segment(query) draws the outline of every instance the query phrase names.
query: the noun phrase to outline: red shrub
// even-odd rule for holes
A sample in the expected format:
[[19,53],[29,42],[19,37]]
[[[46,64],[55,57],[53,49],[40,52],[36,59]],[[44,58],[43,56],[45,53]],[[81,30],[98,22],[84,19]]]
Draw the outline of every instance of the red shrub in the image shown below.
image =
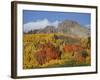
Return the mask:
[[46,45],[44,45],[42,49],[36,52],[36,59],[38,63],[42,65],[43,64],[50,61],[51,60],[55,59],[59,59],[61,56],[60,50],[59,52],[54,46],[53,48],[50,44],[50,46]]
[[64,52],[76,52],[82,50],[82,47],[79,45],[72,45],[68,44],[70,45],[65,45],[63,48]]

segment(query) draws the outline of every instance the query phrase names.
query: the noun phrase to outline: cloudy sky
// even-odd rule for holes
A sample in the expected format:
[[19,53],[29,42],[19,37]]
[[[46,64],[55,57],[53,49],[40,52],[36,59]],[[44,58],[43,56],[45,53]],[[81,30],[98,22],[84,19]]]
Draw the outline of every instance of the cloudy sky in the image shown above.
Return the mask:
[[39,11],[27,10],[23,10],[23,18],[24,32],[28,32],[30,30],[42,28],[46,27],[47,25],[51,25],[57,27],[59,23],[65,20],[70,20],[75,21],[84,26],[86,25],[90,25],[91,15],[88,13],[80,13],[66,12],[58,12],[44,11]]

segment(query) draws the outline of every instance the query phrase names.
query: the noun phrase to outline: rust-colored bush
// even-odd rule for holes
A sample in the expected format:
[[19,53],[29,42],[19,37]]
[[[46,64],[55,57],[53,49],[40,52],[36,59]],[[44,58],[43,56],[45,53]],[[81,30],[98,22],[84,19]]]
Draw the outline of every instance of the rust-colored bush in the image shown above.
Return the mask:
[[42,65],[43,64],[50,61],[51,60],[56,59],[60,59],[61,55],[61,52],[57,50],[54,46],[52,46],[45,44],[42,49],[36,52],[36,58],[38,63]]
[[70,45],[65,45],[63,48],[64,52],[76,52],[84,50],[83,49],[80,45],[76,45],[72,44],[74,45],[68,44]]

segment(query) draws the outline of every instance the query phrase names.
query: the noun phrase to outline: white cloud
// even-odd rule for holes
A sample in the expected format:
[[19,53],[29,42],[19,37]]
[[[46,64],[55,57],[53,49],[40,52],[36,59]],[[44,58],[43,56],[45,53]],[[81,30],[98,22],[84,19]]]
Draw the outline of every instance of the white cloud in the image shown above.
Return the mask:
[[91,26],[92,25],[88,24],[84,26],[87,28],[90,28]]
[[59,22],[59,21],[50,22],[48,19],[42,19],[44,20],[39,20],[31,22],[29,22],[25,24],[24,25],[24,32],[27,32],[31,30],[43,28],[49,25],[57,27]]

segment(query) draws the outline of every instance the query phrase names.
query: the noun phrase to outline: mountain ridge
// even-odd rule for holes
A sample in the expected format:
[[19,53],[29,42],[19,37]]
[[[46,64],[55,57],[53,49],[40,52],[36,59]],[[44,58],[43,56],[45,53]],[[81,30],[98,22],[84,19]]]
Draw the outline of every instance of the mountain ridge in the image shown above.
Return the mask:
[[87,28],[74,21],[68,20],[64,20],[64,21],[59,23],[57,27],[49,25],[42,29],[37,29],[29,31],[27,32],[30,33],[36,34],[41,33],[62,33],[71,35],[81,37],[86,37],[90,36],[90,29]]

